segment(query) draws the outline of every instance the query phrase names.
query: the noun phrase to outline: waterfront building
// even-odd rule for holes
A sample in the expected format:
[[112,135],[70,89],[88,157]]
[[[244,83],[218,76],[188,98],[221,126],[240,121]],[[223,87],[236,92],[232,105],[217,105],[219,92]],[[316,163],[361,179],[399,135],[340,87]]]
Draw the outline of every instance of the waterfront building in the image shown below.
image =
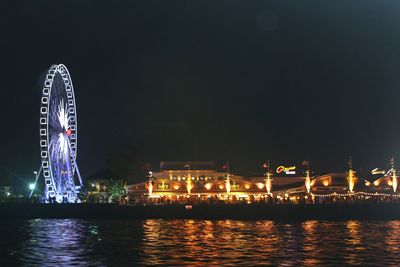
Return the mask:
[[91,175],[85,179],[86,183],[87,183],[86,186],[88,190],[88,201],[90,202],[101,203],[106,203],[110,202],[107,195],[107,185],[109,181],[114,180],[119,180],[121,179],[118,174],[114,173],[112,170],[108,169],[103,169]]
[[214,162],[168,162],[162,161],[158,170],[149,173],[149,175],[143,182],[127,185],[129,202],[144,202],[149,200],[153,202],[166,202],[171,203],[185,201],[226,201],[237,202],[268,201],[272,198],[284,199],[292,197],[298,200],[311,194],[319,195],[342,194],[350,194],[354,191],[368,191],[367,180],[359,178],[354,171],[317,175],[309,179],[310,194],[308,192],[306,182],[306,170],[298,170],[302,168],[296,165],[290,166],[276,166],[271,174],[269,182],[266,175],[257,176],[245,175],[239,175],[229,171],[226,167],[222,167]]

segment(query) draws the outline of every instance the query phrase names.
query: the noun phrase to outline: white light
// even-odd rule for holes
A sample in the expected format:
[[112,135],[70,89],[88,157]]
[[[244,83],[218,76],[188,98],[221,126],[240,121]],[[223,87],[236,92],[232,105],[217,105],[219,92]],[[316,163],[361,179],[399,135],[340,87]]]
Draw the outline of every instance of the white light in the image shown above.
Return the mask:
[[7,192],[7,196],[10,196],[10,192]]
[[64,101],[62,98],[59,105],[58,113],[58,117],[60,124],[61,127],[65,130],[67,130],[69,127],[69,119],[67,109],[67,104],[64,105]]
[[30,190],[34,190],[35,189],[35,185],[36,184],[33,183],[29,184],[29,188]]

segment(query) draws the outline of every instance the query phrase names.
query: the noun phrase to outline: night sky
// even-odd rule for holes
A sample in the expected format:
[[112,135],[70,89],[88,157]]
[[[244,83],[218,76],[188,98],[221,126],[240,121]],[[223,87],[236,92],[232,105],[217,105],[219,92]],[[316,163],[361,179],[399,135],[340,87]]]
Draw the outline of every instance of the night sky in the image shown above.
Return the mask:
[[352,155],[355,169],[386,168],[392,155],[400,159],[399,119],[400,79],[400,1],[151,1],[27,1],[0,1],[0,116],[1,126],[0,166],[21,179],[29,180],[40,164],[39,143],[39,107],[43,77],[50,65],[62,63],[68,67],[74,84],[78,111],[78,159],[82,175],[86,176],[110,165],[110,155],[128,147],[142,161],[173,160],[230,160],[233,169],[243,172],[256,171],[266,159],[283,163],[308,159],[315,171],[326,172],[347,169],[348,155]]

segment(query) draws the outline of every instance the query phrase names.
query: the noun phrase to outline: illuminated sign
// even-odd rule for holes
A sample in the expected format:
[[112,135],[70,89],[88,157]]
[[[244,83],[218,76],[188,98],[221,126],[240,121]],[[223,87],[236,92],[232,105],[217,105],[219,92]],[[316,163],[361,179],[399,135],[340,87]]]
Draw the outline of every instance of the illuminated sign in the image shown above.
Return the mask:
[[279,174],[283,173],[288,174],[296,174],[296,166],[284,167],[286,166],[279,166],[278,168],[277,166],[276,173]]

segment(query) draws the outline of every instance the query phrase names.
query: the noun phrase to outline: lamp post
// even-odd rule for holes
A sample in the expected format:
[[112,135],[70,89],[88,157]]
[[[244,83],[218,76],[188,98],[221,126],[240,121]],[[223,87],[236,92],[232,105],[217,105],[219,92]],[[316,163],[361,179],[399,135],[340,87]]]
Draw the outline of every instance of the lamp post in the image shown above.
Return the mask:
[[31,191],[29,195],[29,198],[31,198],[33,194],[36,187],[36,185],[38,177],[38,173],[39,172],[35,171],[33,173],[35,176],[35,181],[34,183],[30,183],[29,186],[29,190]]

